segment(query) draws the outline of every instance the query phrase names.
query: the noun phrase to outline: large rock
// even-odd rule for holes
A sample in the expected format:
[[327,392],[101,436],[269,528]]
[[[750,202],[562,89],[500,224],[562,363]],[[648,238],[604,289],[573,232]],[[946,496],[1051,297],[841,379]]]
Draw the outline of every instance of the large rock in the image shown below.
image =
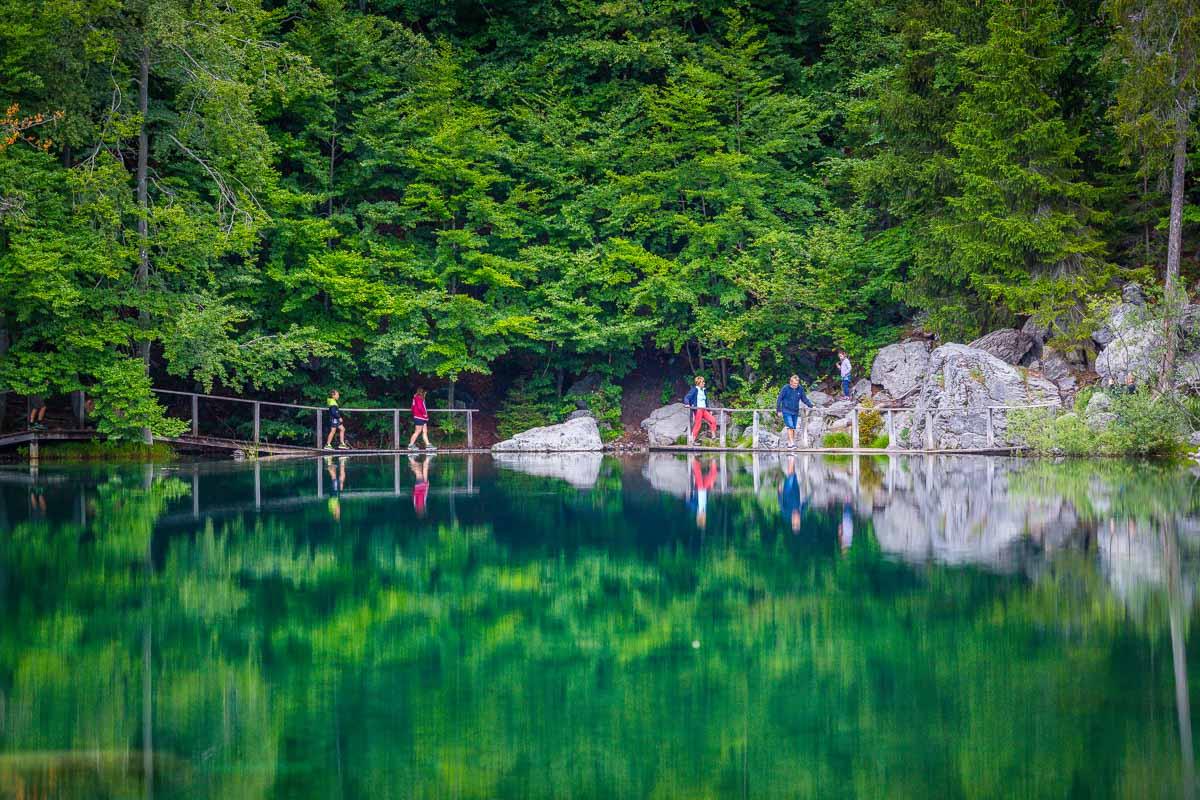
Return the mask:
[[666,445],[673,444],[681,437],[686,437],[691,421],[690,409],[682,403],[675,403],[655,409],[650,416],[641,422],[640,427],[646,431],[650,445]]
[[925,375],[930,355],[930,347],[928,342],[916,340],[899,343],[882,348],[876,356],[871,368],[871,382],[882,387],[887,394],[896,401],[901,401],[919,390]]
[[1101,431],[1110,426],[1117,419],[1116,415],[1112,410],[1112,400],[1108,395],[1102,392],[1097,392],[1091,398],[1084,411],[1085,422],[1092,431]]
[[1052,348],[1044,346],[1040,359],[1030,364],[1031,368],[1036,370],[1045,378],[1053,382],[1058,388],[1060,396],[1065,399],[1074,395],[1078,386],[1075,371],[1063,356]]
[[577,488],[585,489],[594,487],[598,480],[603,458],[600,452],[557,453],[498,452],[492,458],[499,467],[536,476],[560,479]]
[[1111,339],[1096,359],[1095,370],[1106,384],[1124,385],[1131,374],[1135,382],[1141,383],[1152,380],[1158,372],[1163,346],[1162,326],[1157,320],[1147,319],[1132,323],[1129,315],[1115,311],[1110,317]]
[[1009,364],[1028,366],[1033,359],[1040,355],[1041,345],[1031,334],[1015,329],[999,329],[971,342],[968,346],[988,352]]
[[534,428],[518,434],[512,438],[493,445],[492,452],[552,452],[575,451],[599,451],[604,448],[596,421],[591,416],[567,421],[561,424]]
[[[936,411],[933,429],[933,447],[940,449],[979,449],[987,446],[987,408],[993,406],[1026,405],[1060,401],[1057,386],[1052,382],[1030,371],[1007,363],[988,352],[960,344],[947,344],[936,349],[930,354],[929,369],[920,392],[910,438],[914,446],[925,442],[925,428],[928,413]],[[1006,444],[1008,412],[991,412],[996,443]]]

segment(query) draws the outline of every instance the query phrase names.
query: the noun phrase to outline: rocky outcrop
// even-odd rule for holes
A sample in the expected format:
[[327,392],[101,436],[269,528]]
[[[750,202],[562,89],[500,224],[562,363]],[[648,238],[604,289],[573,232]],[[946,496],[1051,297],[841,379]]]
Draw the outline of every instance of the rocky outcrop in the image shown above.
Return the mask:
[[604,448],[596,421],[590,417],[582,417],[555,425],[534,428],[518,434],[512,438],[493,445],[492,452],[555,452],[578,451],[599,451]]
[[930,344],[924,341],[909,341],[883,347],[877,355],[871,367],[871,382],[879,386],[895,401],[900,402],[920,390],[926,374],[930,353]]
[[1112,410],[1112,400],[1108,395],[1102,392],[1097,392],[1091,398],[1084,411],[1084,421],[1091,430],[1099,431],[1108,427],[1116,420],[1117,416]]
[[1014,329],[998,329],[972,342],[967,346],[988,352],[1008,364],[1027,366],[1040,354],[1041,343],[1028,333]]
[[493,460],[499,467],[535,476],[561,479],[576,488],[584,489],[591,488],[597,483],[603,459],[602,453],[596,452],[552,453],[509,452],[496,452],[493,456]]
[[681,437],[686,437],[691,421],[690,409],[682,403],[674,403],[654,410],[649,417],[641,422],[640,427],[646,432],[650,445],[664,445],[673,444]]
[[[990,353],[960,344],[947,344],[931,352],[928,371],[920,392],[910,438],[913,445],[924,443],[928,412],[951,411],[955,413],[935,414],[932,439],[936,449],[979,449],[987,446],[987,410],[988,406],[1021,405],[1059,401],[1058,388],[1054,383],[1025,369],[1008,364]],[[993,413],[992,420],[997,443],[1006,443],[1007,413]]]

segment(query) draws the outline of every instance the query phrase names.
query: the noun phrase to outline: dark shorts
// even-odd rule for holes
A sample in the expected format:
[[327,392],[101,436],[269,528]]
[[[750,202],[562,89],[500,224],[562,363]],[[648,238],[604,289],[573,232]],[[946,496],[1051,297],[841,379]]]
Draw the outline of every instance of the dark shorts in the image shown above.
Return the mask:
[[798,413],[795,414],[787,412],[783,412],[783,419],[785,427],[789,429],[795,430],[797,426],[799,417]]
[[330,419],[330,424],[331,428],[337,428],[343,426],[343,421],[341,417],[335,417]]
[[414,425],[417,427],[424,426],[428,424],[428,419],[414,418]]

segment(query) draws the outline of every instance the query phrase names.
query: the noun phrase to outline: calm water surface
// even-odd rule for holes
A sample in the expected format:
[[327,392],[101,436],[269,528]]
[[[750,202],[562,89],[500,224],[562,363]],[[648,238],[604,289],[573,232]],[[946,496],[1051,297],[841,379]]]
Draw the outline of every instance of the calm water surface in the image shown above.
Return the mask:
[[1192,471],[1118,462],[1057,464],[982,458],[655,457],[340,458],[272,463],[0,470],[0,797],[395,798],[1194,797],[1195,775],[1191,712],[1200,674],[1196,591],[1200,568],[1200,491]]

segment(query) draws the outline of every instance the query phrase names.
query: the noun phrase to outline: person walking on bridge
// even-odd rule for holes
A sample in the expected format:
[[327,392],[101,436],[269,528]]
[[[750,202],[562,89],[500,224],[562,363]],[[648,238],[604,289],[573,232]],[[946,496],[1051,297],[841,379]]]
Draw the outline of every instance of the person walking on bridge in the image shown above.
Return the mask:
[[335,433],[339,435],[340,442],[337,449],[349,449],[345,441],[345,429],[340,409],[338,405],[340,394],[338,390],[334,389],[330,393],[327,403],[330,427],[325,445],[325,449],[329,450],[334,449],[332,444]]
[[710,428],[710,436],[717,437],[717,423],[715,418],[709,410],[708,401],[705,389],[705,379],[698,375],[695,379],[695,384],[685,397],[684,403],[691,408],[694,420],[691,432],[691,441],[696,441],[703,423],[707,422]]
[[415,450],[418,436],[422,436],[426,450],[432,450],[436,448],[431,444],[427,433],[429,416],[425,401],[426,391],[424,387],[417,387],[411,402],[411,412],[413,416],[414,430],[408,444],[408,450]]
[[776,410],[782,415],[787,433],[787,445],[788,449],[794,449],[796,445],[795,438],[797,425],[800,417],[800,407],[801,403],[812,409],[813,405],[802,386],[798,375],[793,374],[786,385],[782,387],[777,399]]

